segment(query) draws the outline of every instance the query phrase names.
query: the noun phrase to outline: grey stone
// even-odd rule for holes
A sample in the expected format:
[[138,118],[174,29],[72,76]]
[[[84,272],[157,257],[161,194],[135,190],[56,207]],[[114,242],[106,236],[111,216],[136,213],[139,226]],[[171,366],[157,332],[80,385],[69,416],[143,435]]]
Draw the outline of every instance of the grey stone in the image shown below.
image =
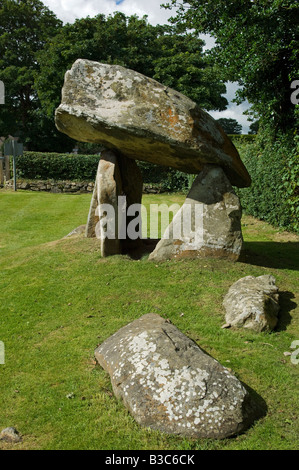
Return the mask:
[[[176,215],[160,241],[150,256],[149,260],[162,261],[173,258],[177,259],[186,258],[210,257],[225,258],[236,261],[240,257],[243,241],[241,227],[241,220],[242,212],[240,202],[222,168],[207,164],[194,182],[185,202]],[[191,220],[191,224],[187,223]]]
[[279,290],[275,283],[277,282],[272,275],[263,275],[258,277],[251,276],[247,276],[236,281],[230,288],[224,299],[223,303],[226,313],[225,318],[228,325],[239,328],[243,327],[257,332],[273,330],[276,326],[278,321],[278,313],[280,308],[279,303]]
[[22,439],[18,431],[13,427],[8,427],[4,429],[3,429],[0,434],[0,440],[7,441],[5,442],[17,443],[21,441]]
[[[129,251],[139,246],[140,239],[132,240],[127,237],[127,226],[130,222],[130,217],[127,217],[127,208],[134,204],[141,204],[142,192],[143,183],[141,173],[135,161],[111,150],[103,151],[100,159],[92,198],[85,233],[88,238],[96,237],[100,240],[101,246],[101,255],[104,257]],[[123,196],[124,205],[119,207],[119,197]],[[104,212],[104,204],[109,206]],[[114,233],[106,231],[112,228]]]
[[86,225],[80,225],[74,229],[68,234],[63,238],[75,237],[80,235],[84,233],[85,233],[86,229]]
[[117,65],[108,65],[79,58],[66,73],[62,94],[62,101],[55,114],[56,125],[59,130],[78,141],[101,143],[107,148],[117,150],[127,157],[172,167],[188,173],[199,173],[207,162],[222,166],[233,184],[240,187],[249,186],[251,182],[250,177],[234,145],[216,121],[187,97],[176,91],[166,87],[158,82],[141,74]]
[[198,345],[188,338],[172,324],[158,315],[149,313],[122,328],[96,349],[95,356],[100,365],[110,374],[113,390],[116,396],[122,400],[135,419],[140,425],[168,433],[200,438],[225,438],[244,431],[260,414],[261,410],[238,379],[217,361],[205,353]]

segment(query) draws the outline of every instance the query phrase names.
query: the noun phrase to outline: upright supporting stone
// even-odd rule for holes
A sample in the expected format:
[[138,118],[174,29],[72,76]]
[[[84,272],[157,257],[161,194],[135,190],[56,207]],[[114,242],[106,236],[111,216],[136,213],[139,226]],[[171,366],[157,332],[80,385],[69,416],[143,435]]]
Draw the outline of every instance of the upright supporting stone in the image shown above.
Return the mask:
[[98,167],[94,190],[91,202],[86,229],[86,237],[90,238],[95,237],[99,238],[101,242],[101,255],[104,257],[129,251],[139,244],[140,239],[134,240],[127,239],[127,226],[130,221],[130,217],[127,217],[127,208],[134,204],[141,204],[142,190],[142,177],[139,169],[135,161],[112,151],[108,150],[102,152],[100,161]]
[[174,258],[178,259],[182,258],[211,257],[226,258],[234,260],[238,260],[242,246],[241,217],[241,209],[240,202],[222,168],[211,165],[206,165],[202,172],[200,172],[193,184],[185,202],[174,218],[164,235],[148,259],[159,261]]

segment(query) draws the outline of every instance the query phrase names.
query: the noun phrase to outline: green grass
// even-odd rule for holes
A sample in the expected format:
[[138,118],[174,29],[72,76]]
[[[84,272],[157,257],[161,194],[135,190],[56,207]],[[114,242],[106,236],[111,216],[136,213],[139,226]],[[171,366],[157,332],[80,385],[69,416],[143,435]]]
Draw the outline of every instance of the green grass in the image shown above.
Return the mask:
[[[299,365],[292,364],[290,357],[284,355],[294,340],[299,340],[298,289],[298,237],[275,229],[250,217],[244,217],[245,260],[237,263],[214,260],[196,260],[172,261],[156,264],[144,258],[136,262],[124,255],[101,259],[97,240],[80,237],[63,239],[72,229],[86,222],[91,196],[0,191],[0,339],[5,345],[5,364],[0,366],[0,429],[14,425],[23,436],[22,442],[14,445],[0,442],[0,449],[32,449],[175,450],[298,449],[298,379]],[[220,440],[194,440],[164,434],[140,427],[113,394],[109,377],[94,361],[94,349],[119,328],[148,312],[155,312],[170,320],[212,356],[228,367],[266,403],[267,413],[245,433],[235,438]],[[222,300],[230,285],[242,276],[274,274],[281,292],[281,309],[278,327],[274,332],[257,334],[244,330],[220,329],[225,322]],[[144,204],[183,202],[183,196],[177,195],[144,196]]]

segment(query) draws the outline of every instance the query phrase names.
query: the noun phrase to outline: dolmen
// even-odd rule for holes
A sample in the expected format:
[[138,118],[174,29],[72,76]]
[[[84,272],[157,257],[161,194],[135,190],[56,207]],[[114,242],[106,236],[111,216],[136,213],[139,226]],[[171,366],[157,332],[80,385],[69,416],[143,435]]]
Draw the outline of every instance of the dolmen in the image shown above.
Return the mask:
[[[86,236],[100,238],[102,256],[117,254],[138,246],[142,241],[140,226],[141,216],[137,209],[141,204],[143,182],[136,160],[174,168],[187,173],[197,175],[186,200],[152,253],[150,259],[159,261],[189,257],[217,257],[238,260],[242,247],[241,204],[232,187],[249,187],[251,179],[234,145],[218,123],[206,112],[186,96],[144,75],[117,65],[110,65],[82,59],[78,59],[66,73],[62,94],[62,101],[55,114],[56,125],[59,130],[77,141],[99,143],[106,149],[101,155],[86,228]],[[136,237],[127,230],[131,223],[135,226]]]

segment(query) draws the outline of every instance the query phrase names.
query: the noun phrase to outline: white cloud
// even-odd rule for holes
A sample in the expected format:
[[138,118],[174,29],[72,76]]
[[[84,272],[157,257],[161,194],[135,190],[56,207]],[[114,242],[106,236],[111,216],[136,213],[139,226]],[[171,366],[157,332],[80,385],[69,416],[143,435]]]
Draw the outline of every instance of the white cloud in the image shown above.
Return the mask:
[[68,22],[72,23],[76,18],[80,18],[88,16],[94,16],[101,13],[107,15],[112,14],[116,11],[120,11],[129,16],[135,14],[140,17],[148,15],[150,23],[154,25],[167,23],[168,18],[172,15],[171,11],[163,9],[159,6],[163,3],[163,0],[122,0],[68,0],[43,0],[43,3],[51,9],[56,15],[60,19],[64,22]]
[[[92,17],[100,13],[106,15],[112,14],[117,11],[121,11],[127,16],[135,14],[140,17],[147,15],[150,24],[166,24],[169,18],[174,15],[174,11],[166,10],[160,7],[163,2],[167,3],[167,0],[73,0],[42,0],[45,5],[52,11],[65,23],[68,22],[72,23],[78,18],[83,18],[87,16]],[[216,119],[223,117],[232,118],[237,120],[243,127],[243,133],[247,133],[249,128],[249,124],[246,117],[242,114],[250,105],[246,102],[241,105],[237,106],[230,101],[234,98],[237,87],[235,83],[227,83],[227,94],[224,96],[229,100],[230,104],[226,111],[218,112],[209,112]],[[215,43],[214,39],[207,35],[200,36],[205,40],[206,44],[205,49],[213,47]]]

